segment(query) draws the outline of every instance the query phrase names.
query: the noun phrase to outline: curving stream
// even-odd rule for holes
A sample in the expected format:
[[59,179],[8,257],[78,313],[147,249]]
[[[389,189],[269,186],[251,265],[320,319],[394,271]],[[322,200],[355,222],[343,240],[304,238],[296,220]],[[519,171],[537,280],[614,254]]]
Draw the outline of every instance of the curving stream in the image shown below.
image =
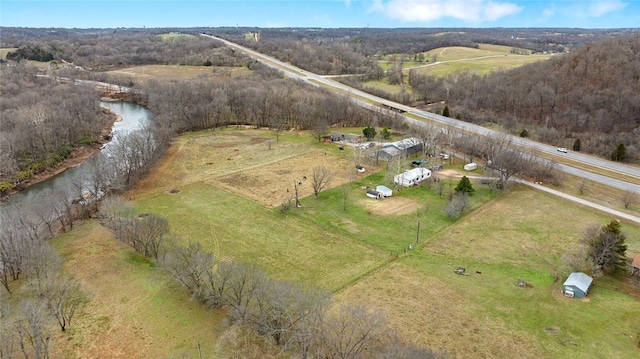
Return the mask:
[[[83,178],[83,174],[87,171],[90,161],[96,161],[96,156],[88,159],[78,166],[71,168],[45,181],[33,185],[11,196],[9,200],[0,204],[0,216],[5,215],[6,211],[10,210],[12,204],[16,205],[22,208],[27,208],[31,206],[37,205],[36,201],[40,193],[48,189],[57,190],[68,190],[72,185],[73,181]],[[112,141],[103,146],[101,150],[104,155],[109,159],[111,155],[110,151],[114,143],[131,131],[141,128],[152,121],[152,115],[150,111],[144,107],[139,105],[127,102],[107,102],[101,101],[100,106],[110,109],[114,113],[120,116],[123,120],[114,123]]]

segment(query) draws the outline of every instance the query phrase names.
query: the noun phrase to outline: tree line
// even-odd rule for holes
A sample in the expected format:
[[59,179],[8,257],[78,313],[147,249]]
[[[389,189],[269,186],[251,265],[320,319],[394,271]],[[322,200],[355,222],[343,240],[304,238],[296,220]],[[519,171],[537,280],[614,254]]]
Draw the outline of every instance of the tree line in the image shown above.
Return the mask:
[[2,45],[10,47],[20,47],[15,53],[20,54],[29,49],[38,49],[52,56],[45,61],[53,60],[70,62],[77,66],[95,71],[105,71],[117,68],[145,65],[159,64],[164,65],[185,65],[202,66],[207,62],[215,66],[231,66],[238,67],[248,64],[249,58],[230,49],[221,43],[196,35],[191,31],[184,36],[178,36],[168,40],[161,37],[162,31],[158,29],[146,31],[114,31],[110,32],[71,34],[67,36],[49,36],[33,39],[26,39],[16,38],[11,41],[5,40]]
[[337,95],[323,89],[310,87],[305,84],[279,78],[281,74],[267,81],[263,78],[221,79],[201,79],[186,81],[162,82],[151,81],[141,87],[146,94],[145,100],[160,125],[178,133],[232,125],[248,125],[258,128],[270,128],[278,132],[291,129],[311,130],[318,134],[318,139],[329,131],[330,127],[339,126],[355,127],[372,123],[383,126],[401,127],[402,121],[394,114],[382,110],[375,112],[361,107],[345,96]]
[[232,325],[258,335],[275,348],[301,358],[436,358],[436,354],[425,348],[403,343],[395,332],[387,326],[387,322],[382,312],[362,305],[336,304],[329,293],[312,287],[274,279],[256,266],[231,260],[221,260],[205,250],[199,242],[182,244],[171,231],[167,220],[159,215],[136,213],[132,204],[119,197],[110,197],[102,203],[101,222],[113,231],[118,239],[126,243],[139,253],[156,261],[162,269],[184,287],[205,307],[224,310]]

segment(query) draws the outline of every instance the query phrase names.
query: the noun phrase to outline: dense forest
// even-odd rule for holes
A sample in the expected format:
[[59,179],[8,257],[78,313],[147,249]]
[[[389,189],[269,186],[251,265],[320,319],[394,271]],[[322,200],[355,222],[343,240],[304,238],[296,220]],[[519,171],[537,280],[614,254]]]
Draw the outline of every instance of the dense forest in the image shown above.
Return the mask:
[[59,83],[50,78],[35,76],[35,69],[19,64],[13,67],[7,66],[0,67],[0,74],[3,84],[0,88],[0,165],[0,192],[7,189],[13,180],[21,181],[50,166],[54,166],[69,155],[75,146],[97,142],[103,128],[111,125],[99,121],[100,109],[93,89],[85,86]]

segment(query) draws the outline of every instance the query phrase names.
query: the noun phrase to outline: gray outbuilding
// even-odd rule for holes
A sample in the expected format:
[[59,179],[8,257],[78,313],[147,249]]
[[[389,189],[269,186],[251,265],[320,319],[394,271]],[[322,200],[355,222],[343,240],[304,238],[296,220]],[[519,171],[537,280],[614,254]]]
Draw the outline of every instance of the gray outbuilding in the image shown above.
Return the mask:
[[591,285],[593,281],[591,277],[581,272],[575,272],[570,274],[566,281],[564,282],[562,290],[563,294],[568,297],[575,297],[582,298],[586,296]]

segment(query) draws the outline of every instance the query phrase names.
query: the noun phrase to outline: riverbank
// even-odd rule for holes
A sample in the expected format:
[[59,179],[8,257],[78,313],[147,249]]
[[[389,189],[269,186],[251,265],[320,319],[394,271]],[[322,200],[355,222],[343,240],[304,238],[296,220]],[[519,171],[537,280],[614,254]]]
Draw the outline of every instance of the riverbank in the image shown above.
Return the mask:
[[68,157],[64,160],[58,163],[55,167],[47,168],[27,179],[16,184],[5,192],[0,199],[0,201],[7,201],[15,194],[36,184],[40,183],[56,176],[70,169],[79,165],[99,152],[104,144],[110,142],[113,124],[123,120],[120,116],[113,113],[107,108],[101,108],[101,112],[99,116],[99,121],[104,125],[97,141],[91,144],[74,147]]

